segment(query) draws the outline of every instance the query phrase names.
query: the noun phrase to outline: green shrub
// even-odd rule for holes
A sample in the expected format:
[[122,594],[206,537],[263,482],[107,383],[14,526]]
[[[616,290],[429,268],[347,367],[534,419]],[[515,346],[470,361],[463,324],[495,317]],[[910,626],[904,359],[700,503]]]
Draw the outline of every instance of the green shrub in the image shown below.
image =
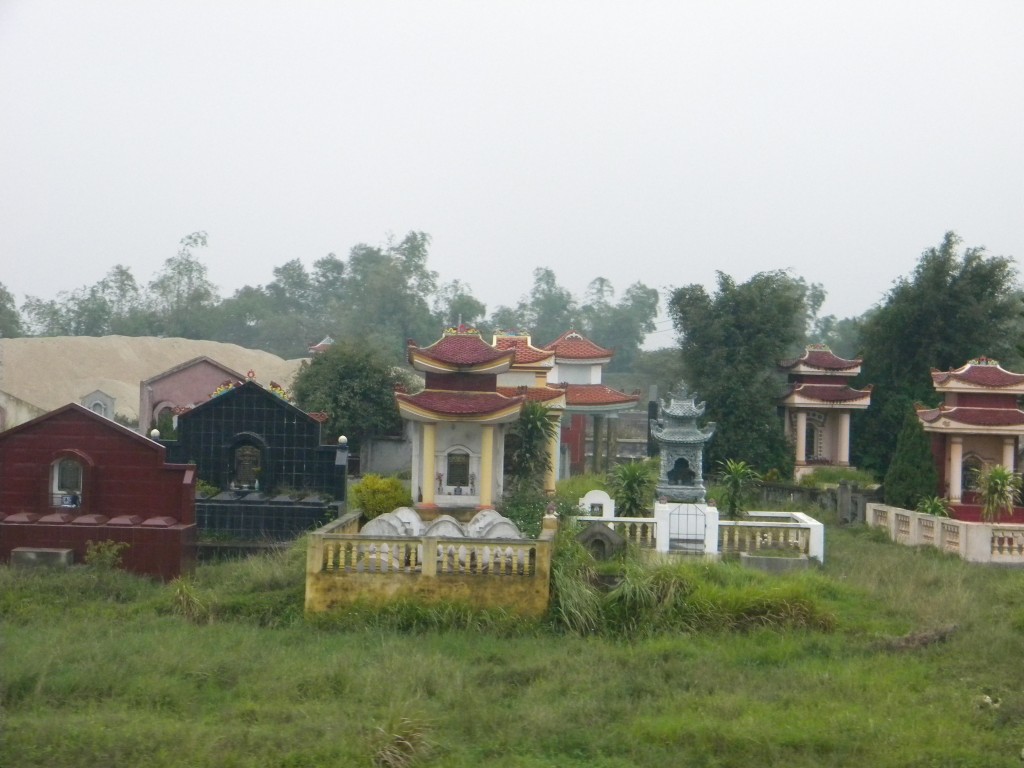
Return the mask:
[[935,496],[930,497],[924,497],[920,499],[916,507],[916,511],[938,517],[949,517],[950,508],[947,500],[941,497]]
[[106,540],[97,542],[91,541],[86,542],[86,552],[84,560],[86,564],[98,571],[112,571],[120,568],[122,564],[123,553],[130,546],[126,543]]
[[372,519],[380,515],[404,506],[411,506],[413,501],[408,491],[399,479],[392,477],[385,477],[374,474],[367,474],[362,477],[359,483],[350,486],[350,494],[353,501],[367,519]]
[[897,440],[896,450],[884,480],[884,495],[886,504],[913,510],[920,498],[934,496],[938,488],[938,476],[931,450],[931,444],[915,412],[911,411],[906,414],[903,426]]
[[214,484],[201,479],[196,481],[195,492],[197,497],[205,497],[209,498],[218,495],[220,492],[220,488]]
[[607,490],[606,475],[589,473],[569,477],[557,482],[556,497],[570,502],[575,505],[588,492],[592,490]]
[[653,508],[658,477],[658,464],[656,460],[650,459],[617,465],[610,475],[608,484],[616,506],[616,515],[622,517],[645,517]]

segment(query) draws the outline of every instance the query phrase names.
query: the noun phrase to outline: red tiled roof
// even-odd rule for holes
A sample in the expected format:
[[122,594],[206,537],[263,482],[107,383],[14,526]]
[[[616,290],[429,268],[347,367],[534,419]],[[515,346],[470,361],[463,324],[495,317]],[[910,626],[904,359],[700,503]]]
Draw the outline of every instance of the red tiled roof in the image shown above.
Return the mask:
[[565,394],[563,390],[549,387],[503,386],[497,386],[498,393],[510,398],[520,396],[525,397],[527,401],[540,402],[545,402],[557,399],[561,397]]
[[548,350],[543,350],[533,347],[528,336],[495,336],[496,347],[501,350],[511,350],[515,351],[514,364],[526,365],[543,361],[550,359],[554,353]]
[[600,347],[574,330],[569,330],[549,344],[545,345],[543,349],[554,352],[558,358],[575,359],[583,359],[606,358],[613,356],[613,351]]
[[522,402],[523,397],[507,397],[498,393],[481,393],[426,390],[414,395],[395,393],[399,400],[431,412],[455,415],[480,415],[494,413]]
[[938,386],[953,381],[958,381],[982,387],[1005,387],[1024,384],[1024,375],[1006,371],[997,362],[993,361],[989,363],[969,363],[958,369],[943,372],[933,369],[931,373],[934,384]]
[[566,394],[566,403],[568,407],[579,406],[622,405],[635,404],[639,399],[639,395],[628,395],[602,384],[565,384]]
[[477,365],[494,361],[509,356],[509,351],[497,349],[483,341],[479,334],[473,333],[461,334],[457,333],[446,335],[429,347],[420,348],[411,343],[409,350],[411,354],[416,352],[425,357],[448,365],[467,366]]
[[845,385],[803,384],[796,383],[792,386],[787,394],[798,394],[803,397],[824,402],[849,402],[859,400],[870,396],[872,389],[868,387],[862,390],[854,389]]
[[795,367],[801,363],[809,367],[825,370],[838,371],[853,369],[861,365],[862,359],[845,359],[837,356],[825,345],[811,345],[806,348],[804,353],[801,357],[779,362],[780,367],[787,369]]
[[1024,425],[1024,411],[1017,409],[969,408],[951,408],[942,407],[933,409],[920,409],[916,412],[921,420],[927,423],[934,423],[941,418],[972,426],[1017,426]]

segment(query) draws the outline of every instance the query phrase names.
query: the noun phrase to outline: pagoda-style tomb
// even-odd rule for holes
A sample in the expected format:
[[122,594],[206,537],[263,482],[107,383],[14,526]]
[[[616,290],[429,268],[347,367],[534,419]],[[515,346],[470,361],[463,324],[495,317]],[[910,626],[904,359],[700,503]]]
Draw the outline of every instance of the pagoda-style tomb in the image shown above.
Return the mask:
[[814,344],[806,347],[803,356],[780,362],[780,369],[788,375],[788,386],[780,402],[784,409],[784,432],[794,445],[795,473],[797,479],[813,471],[814,465],[834,465],[849,468],[850,420],[852,410],[865,410],[870,404],[871,385],[861,390],[849,386],[849,381],[860,373],[862,360],[858,359],[849,360],[836,356],[826,344]]
[[982,357],[971,361],[956,370],[944,371],[933,370],[931,374],[934,388],[944,396],[944,402],[937,408],[917,407],[917,414],[925,431],[932,435],[932,450],[940,476],[940,487],[946,490],[946,496],[953,504],[972,501],[966,498],[973,484],[973,472],[985,466],[999,464],[1015,471],[1018,442],[1024,431],[1024,413],[1018,405],[1018,400],[1024,393],[1024,374],[1009,372],[1002,368],[997,361]]
[[670,401],[661,403],[659,420],[652,426],[652,437],[657,441],[661,458],[659,480],[656,489],[658,498],[667,502],[703,503],[705,499],[705,487],[703,483],[703,446],[713,435],[717,425],[712,421],[701,427],[697,426],[697,420],[705,414],[705,402],[697,403],[694,398],[682,394],[670,396]]
[[500,499],[503,486],[504,439],[506,426],[518,419],[526,394],[508,395],[498,391],[497,376],[511,369],[515,356],[515,349],[500,349],[483,341],[477,331],[462,326],[447,330],[438,342],[422,348],[410,341],[408,348],[408,362],[425,376],[425,388],[417,394],[395,393],[401,416],[412,423],[412,493],[418,509],[427,513],[437,509],[488,508]]
[[[585,436],[587,415],[592,418],[593,450],[594,470],[609,469],[611,457],[607,456],[612,440],[611,420],[617,418],[619,412],[634,409],[639,401],[639,394],[629,395],[602,384],[603,370],[611,361],[614,354],[612,350],[601,347],[574,330],[568,330],[542,349],[554,355],[554,363],[548,373],[548,382],[565,389],[565,411],[569,418],[568,423],[563,430],[562,441],[568,448],[570,466],[573,472],[585,472]],[[606,459],[604,466],[600,466],[602,430],[604,434]]]

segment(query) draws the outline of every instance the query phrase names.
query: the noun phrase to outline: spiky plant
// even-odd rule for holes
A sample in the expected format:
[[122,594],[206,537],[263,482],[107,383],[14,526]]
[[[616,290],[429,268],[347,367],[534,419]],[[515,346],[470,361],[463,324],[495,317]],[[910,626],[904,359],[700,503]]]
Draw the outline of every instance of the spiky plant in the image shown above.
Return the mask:
[[642,517],[653,504],[657,481],[657,471],[654,463],[650,460],[621,464],[615,467],[609,478],[608,485],[615,502],[617,517]]
[[982,501],[981,518],[987,521],[994,521],[1003,513],[1012,514],[1016,503],[1020,500],[1022,483],[1020,474],[1014,472],[1010,469],[1002,465],[988,465],[976,471],[975,475],[978,492]]
[[917,502],[916,511],[921,513],[939,517],[949,517],[949,504],[947,500],[938,496],[933,496],[929,497],[923,497]]
[[724,488],[723,501],[727,518],[734,519],[742,514],[747,503],[750,492],[761,480],[760,474],[744,461],[728,459],[720,463],[719,481]]

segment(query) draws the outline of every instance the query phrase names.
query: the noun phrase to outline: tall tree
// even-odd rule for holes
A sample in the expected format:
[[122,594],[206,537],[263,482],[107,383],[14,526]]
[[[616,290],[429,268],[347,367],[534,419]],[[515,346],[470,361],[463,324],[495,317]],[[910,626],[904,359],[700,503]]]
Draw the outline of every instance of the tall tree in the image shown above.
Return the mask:
[[302,364],[293,384],[293,393],[297,404],[305,410],[325,412],[330,416],[325,427],[326,434],[347,436],[353,449],[357,450],[366,439],[373,436],[398,433],[401,429],[401,422],[394,396],[395,388],[406,384],[405,376],[401,370],[391,366],[386,358],[366,344],[342,341]]
[[670,315],[680,339],[686,382],[707,404],[707,420],[719,423],[709,449],[709,460],[712,465],[729,460],[743,461],[762,472],[775,468],[786,476],[792,472],[793,457],[784,437],[782,421],[777,417],[777,403],[782,388],[777,369],[778,361],[796,352],[804,341],[808,310],[805,300],[808,284],[782,271],[759,272],[741,285],[719,271],[717,291],[710,296],[702,285],[694,284],[673,290],[669,304]]
[[940,246],[924,250],[912,275],[897,280],[881,305],[865,316],[861,330],[864,360],[861,381],[873,384],[872,407],[858,416],[854,423],[854,455],[860,465],[883,474],[889,466],[908,403],[915,401],[933,404],[937,402],[929,373],[931,368],[946,369],[957,367],[978,356],[987,355],[1014,366],[1018,361],[1016,326],[1021,318],[1022,303],[1012,259],[986,255],[984,247],[960,249],[961,240],[954,232],[947,232]]
[[21,336],[23,332],[22,320],[17,307],[15,298],[2,282],[0,285],[0,337],[9,338]]
[[899,434],[893,459],[885,476],[884,493],[886,503],[906,509],[914,509],[922,498],[934,497],[938,492],[938,476],[931,451],[930,441],[913,409],[909,407],[905,413],[903,426]]
[[567,330],[576,327],[579,318],[576,301],[568,290],[558,284],[555,273],[550,268],[536,268],[533,273],[534,282],[530,294],[521,298],[514,309],[503,305],[497,309],[489,322],[494,328],[529,333],[534,343],[540,345],[551,342]]
[[585,305],[581,311],[584,330],[587,336],[602,346],[615,349],[615,355],[610,366],[610,371],[627,371],[632,370],[646,335],[655,330],[654,321],[657,315],[659,296],[657,291],[637,281],[628,287],[618,302],[613,303],[614,290],[610,281],[599,277],[592,281],[588,289]]
[[210,309],[218,302],[217,289],[208,277],[208,270],[193,253],[194,249],[208,245],[206,232],[198,231],[183,237],[177,256],[165,260],[163,268],[149,285],[149,299],[155,314],[155,326],[162,335],[196,339],[206,337]]
[[425,233],[410,232],[399,242],[389,242],[384,249],[361,244],[352,248],[345,271],[344,291],[346,300],[339,306],[339,316],[334,324],[338,338],[357,338],[378,348],[396,362],[403,358],[406,340],[411,338],[423,343],[436,339],[441,330],[430,309],[429,301],[436,288],[437,275],[426,267],[429,238]]
[[460,323],[478,327],[485,318],[486,314],[486,305],[473,296],[471,287],[459,280],[454,280],[442,285],[434,297],[434,312],[440,326],[454,326]]

